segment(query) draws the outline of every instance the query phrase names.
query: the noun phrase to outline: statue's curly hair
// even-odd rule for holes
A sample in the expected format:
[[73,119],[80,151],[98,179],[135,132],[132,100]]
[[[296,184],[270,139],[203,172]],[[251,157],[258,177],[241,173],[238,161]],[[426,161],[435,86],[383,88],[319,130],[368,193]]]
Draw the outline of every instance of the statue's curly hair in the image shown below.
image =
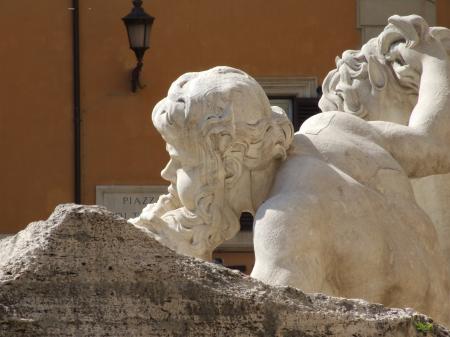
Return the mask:
[[271,106],[265,93],[257,81],[242,71],[234,68],[221,66],[202,72],[185,74],[175,81],[170,88],[168,98],[181,104],[181,109],[163,109],[158,105],[152,113],[152,119],[155,126],[166,140],[179,139],[189,136],[199,137],[211,158],[213,152],[221,156],[240,150],[243,154],[242,158],[244,165],[250,169],[258,169],[274,159],[285,159],[287,150],[292,142],[294,133],[292,124],[283,110],[279,107]]
[[[413,48],[424,39],[434,38],[440,41],[450,57],[450,30],[443,27],[430,27],[422,17],[416,15],[404,16],[395,15],[389,18],[389,23],[378,37],[370,40],[359,50],[349,50],[344,52],[341,58],[336,58],[336,69],[329,72],[323,83],[323,95],[318,106],[324,111],[337,110],[351,113],[362,118],[368,118],[368,111],[362,106],[357,88],[352,87],[353,80],[368,80],[374,90],[384,90],[386,86],[386,77],[396,72],[390,64],[388,55],[392,46],[398,43],[405,43],[407,48]],[[403,81],[402,74],[396,73],[397,79],[401,82],[399,86],[396,81],[391,81],[391,89],[404,90],[407,86]],[[413,82],[409,92],[417,94],[418,90],[417,86]],[[335,90],[339,83],[340,90]]]
[[202,246],[207,241],[214,247],[235,235],[239,229],[239,218],[229,214],[225,222],[221,220],[223,209],[215,209],[212,200],[216,199],[219,189],[215,188],[220,181],[224,181],[224,162],[231,157],[236,159],[251,171],[266,168],[272,161],[283,160],[287,157],[287,151],[293,140],[294,133],[292,124],[283,110],[278,107],[272,107],[265,93],[257,81],[242,71],[234,68],[221,66],[205,71],[183,75],[174,82],[169,90],[168,97],[160,102],[153,111],[152,118],[154,125],[168,143],[198,138],[197,150],[203,159],[201,176],[205,179],[202,193],[196,197],[196,208],[193,214],[183,208],[175,212],[177,217],[181,216],[184,220],[175,220],[179,223],[188,223],[186,230],[179,226],[179,231],[191,233],[194,237],[189,238],[193,245],[199,243],[199,249],[204,250]]

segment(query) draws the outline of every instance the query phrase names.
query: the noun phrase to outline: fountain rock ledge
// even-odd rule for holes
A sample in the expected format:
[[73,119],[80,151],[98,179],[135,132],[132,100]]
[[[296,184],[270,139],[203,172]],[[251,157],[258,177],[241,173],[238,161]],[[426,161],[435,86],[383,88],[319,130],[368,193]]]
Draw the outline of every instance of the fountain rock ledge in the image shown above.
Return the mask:
[[[0,240],[0,336],[59,336],[174,336],[290,336],[356,336],[425,336],[419,329],[428,326],[417,322],[429,322],[430,318],[408,309],[392,309],[358,300],[331,297],[321,294],[307,294],[290,287],[272,287],[225,268],[192,258],[179,255],[158,243],[142,230],[100,206],[59,205],[48,220],[32,223],[17,235]],[[434,322],[427,336],[450,336],[450,331]]]

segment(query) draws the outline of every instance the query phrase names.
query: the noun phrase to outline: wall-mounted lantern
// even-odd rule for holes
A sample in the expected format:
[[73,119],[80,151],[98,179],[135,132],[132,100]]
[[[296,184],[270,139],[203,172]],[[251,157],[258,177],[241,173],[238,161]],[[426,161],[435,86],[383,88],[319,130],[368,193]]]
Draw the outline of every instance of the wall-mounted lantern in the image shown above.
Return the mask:
[[142,60],[146,50],[149,48],[149,38],[153,22],[155,18],[147,14],[142,7],[142,0],[133,0],[134,7],[129,14],[122,18],[127,29],[130,48],[135,52],[137,60],[137,64],[132,73],[132,91],[135,92],[138,88],[142,89],[143,87],[140,82],[139,75],[143,65]]

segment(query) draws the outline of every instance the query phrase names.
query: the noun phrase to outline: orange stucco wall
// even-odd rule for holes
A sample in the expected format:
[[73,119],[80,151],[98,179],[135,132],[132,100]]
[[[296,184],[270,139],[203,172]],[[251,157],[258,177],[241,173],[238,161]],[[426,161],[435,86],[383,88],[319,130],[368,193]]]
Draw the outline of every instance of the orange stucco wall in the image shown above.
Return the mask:
[[[234,0],[222,1],[200,0],[161,0],[148,2],[147,11],[156,17],[152,38],[152,46],[145,58],[142,80],[148,87],[134,95],[129,90],[128,75],[135,62],[134,56],[128,48],[124,28],[119,18],[130,10],[130,4],[126,1],[114,1],[109,3],[107,11],[102,0],[83,1],[82,16],[82,41],[83,141],[83,203],[95,203],[95,185],[108,184],[161,184],[160,171],[167,160],[162,140],[151,125],[150,112],[157,101],[164,97],[171,82],[184,72],[202,70],[217,65],[229,65],[240,68],[255,76],[275,75],[294,76],[315,76],[322,78],[333,65],[334,59],[343,49],[357,47],[360,38],[357,30],[355,5],[353,0],[312,2],[308,0],[269,1],[265,0]],[[327,22],[335,26],[332,30],[322,22]],[[315,14],[321,12],[321,20]]]
[[0,175],[0,233],[11,233],[26,226],[28,222],[46,217],[56,204],[72,200],[73,158],[72,116],[71,43],[71,13],[65,0],[23,0],[19,1],[0,1],[0,20],[2,27],[0,34],[0,151],[2,155]]
[[445,27],[450,27],[450,0],[438,0],[436,1],[437,21],[437,25]]
[[[163,142],[151,124],[150,113],[156,102],[164,97],[171,82],[182,73],[201,70],[217,65],[228,65],[240,68],[255,76],[316,76],[320,81],[334,65],[334,58],[344,50],[359,47],[360,34],[356,27],[356,0],[226,0],[144,0],[144,8],[156,18],[152,35],[152,46],[145,57],[142,79],[147,88],[133,95],[130,90],[129,76],[136,60],[129,49],[124,26],[120,19],[131,10],[131,0],[81,0],[80,5],[82,140],[82,203],[95,204],[95,185],[147,185],[164,183],[158,174],[167,160]],[[72,53],[70,0],[0,1],[0,20],[5,28],[0,31],[0,149],[2,156],[0,206],[1,212],[0,233],[13,233],[33,220],[47,217],[57,203],[73,201]],[[450,0],[438,0],[438,22],[450,27]]]

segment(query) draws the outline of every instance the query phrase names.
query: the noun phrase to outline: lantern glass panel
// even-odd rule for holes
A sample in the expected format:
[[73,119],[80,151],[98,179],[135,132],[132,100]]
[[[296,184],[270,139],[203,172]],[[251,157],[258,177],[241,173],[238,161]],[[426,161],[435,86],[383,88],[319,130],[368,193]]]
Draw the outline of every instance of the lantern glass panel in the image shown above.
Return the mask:
[[147,26],[145,23],[139,22],[141,23],[129,23],[127,29],[128,27],[128,33],[130,45],[131,48],[148,48],[148,39]]
[[145,48],[149,48],[149,39],[151,27],[151,24],[147,24],[146,22],[145,26],[145,30],[144,45]]

